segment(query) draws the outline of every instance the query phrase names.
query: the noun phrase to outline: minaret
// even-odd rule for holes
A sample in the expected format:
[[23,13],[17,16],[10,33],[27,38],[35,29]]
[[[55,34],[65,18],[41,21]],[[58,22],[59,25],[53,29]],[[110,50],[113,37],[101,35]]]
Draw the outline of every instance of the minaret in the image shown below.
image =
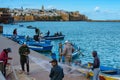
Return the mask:
[[23,10],[23,6],[22,5],[21,10]]
[[42,11],[44,11],[44,6],[42,4]]

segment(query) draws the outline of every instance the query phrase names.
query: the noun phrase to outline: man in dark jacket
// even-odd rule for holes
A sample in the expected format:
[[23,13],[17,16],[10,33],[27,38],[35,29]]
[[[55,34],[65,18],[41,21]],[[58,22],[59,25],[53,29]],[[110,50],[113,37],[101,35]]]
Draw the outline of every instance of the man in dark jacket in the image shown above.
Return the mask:
[[22,70],[23,71],[25,71],[24,66],[26,63],[27,73],[28,75],[29,73],[29,59],[28,54],[30,54],[30,51],[28,46],[24,43],[19,49],[20,58],[20,62]]
[[59,66],[58,65],[57,60],[55,59],[51,61],[50,62],[53,67],[51,70],[49,77],[52,79],[50,80],[62,80],[64,77],[63,69]]
[[93,74],[94,72],[93,80],[99,80],[99,76],[100,68],[99,69],[100,65],[100,60],[97,55],[97,51],[93,51],[92,54],[92,55],[94,58],[94,59],[93,63],[88,63],[93,66]]

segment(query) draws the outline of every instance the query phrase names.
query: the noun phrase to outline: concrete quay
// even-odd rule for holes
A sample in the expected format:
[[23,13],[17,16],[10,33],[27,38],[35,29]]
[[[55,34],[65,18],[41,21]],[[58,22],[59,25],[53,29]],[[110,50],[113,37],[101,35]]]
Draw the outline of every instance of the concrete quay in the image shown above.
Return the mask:
[[[17,80],[50,80],[49,75],[51,67],[51,64],[48,62],[51,60],[47,57],[39,53],[32,50],[31,51],[30,56],[29,54],[30,62],[30,74],[28,75],[25,73],[20,73],[21,67],[20,68],[20,63],[19,59],[20,61],[18,50],[20,46],[19,44],[7,38],[0,35],[0,53],[4,48],[8,48],[8,47],[12,49],[12,51],[13,52],[9,53],[9,56],[13,58],[11,61],[8,62],[12,64],[10,65],[12,66],[14,71],[12,71],[12,74],[14,75],[9,75],[7,79],[8,80],[16,80],[16,78],[15,77],[11,77],[11,76],[15,76],[16,74]],[[66,71],[67,68],[65,67],[59,63],[59,65],[63,67],[65,74],[65,76],[63,80],[89,80],[85,78],[87,77],[84,77],[84,75],[77,71],[69,72]]]

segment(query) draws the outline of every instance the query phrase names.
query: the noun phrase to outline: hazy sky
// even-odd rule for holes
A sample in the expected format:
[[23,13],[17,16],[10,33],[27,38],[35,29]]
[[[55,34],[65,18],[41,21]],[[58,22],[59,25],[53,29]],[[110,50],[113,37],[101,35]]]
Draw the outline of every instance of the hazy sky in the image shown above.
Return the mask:
[[89,17],[87,18],[94,19],[104,19],[102,20],[106,19],[104,20],[109,19],[115,19],[120,20],[120,0],[0,0],[0,7],[18,8],[22,8],[20,7],[23,6],[23,8],[34,8],[41,9],[41,6],[44,5],[45,9],[55,8],[61,10],[59,9],[70,11],[78,11],[82,14],[86,14],[85,15]]

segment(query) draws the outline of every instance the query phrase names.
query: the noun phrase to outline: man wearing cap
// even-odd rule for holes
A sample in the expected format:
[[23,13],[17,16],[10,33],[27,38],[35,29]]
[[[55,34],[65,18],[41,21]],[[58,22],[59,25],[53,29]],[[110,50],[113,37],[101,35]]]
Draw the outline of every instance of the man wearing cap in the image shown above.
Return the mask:
[[71,66],[72,58],[72,53],[74,52],[74,48],[70,42],[69,41],[65,41],[65,44],[62,55],[66,56],[65,57],[65,63],[70,66]]
[[26,63],[27,73],[28,75],[29,73],[29,57],[28,56],[30,53],[29,47],[24,43],[19,49],[20,61],[21,66],[23,73],[25,71],[24,66]]
[[49,76],[51,80],[62,80],[64,78],[64,74],[63,70],[59,65],[58,67],[58,63],[56,59],[54,59],[51,61],[50,62],[53,67],[51,68],[50,75]]
[[11,48],[6,48],[8,49],[3,49],[3,50],[0,55],[0,61],[3,61],[3,71],[2,71],[4,76],[6,77],[6,65],[9,64],[8,61],[9,60],[13,59],[10,57],[8,57],[8,53],[11,52]]

